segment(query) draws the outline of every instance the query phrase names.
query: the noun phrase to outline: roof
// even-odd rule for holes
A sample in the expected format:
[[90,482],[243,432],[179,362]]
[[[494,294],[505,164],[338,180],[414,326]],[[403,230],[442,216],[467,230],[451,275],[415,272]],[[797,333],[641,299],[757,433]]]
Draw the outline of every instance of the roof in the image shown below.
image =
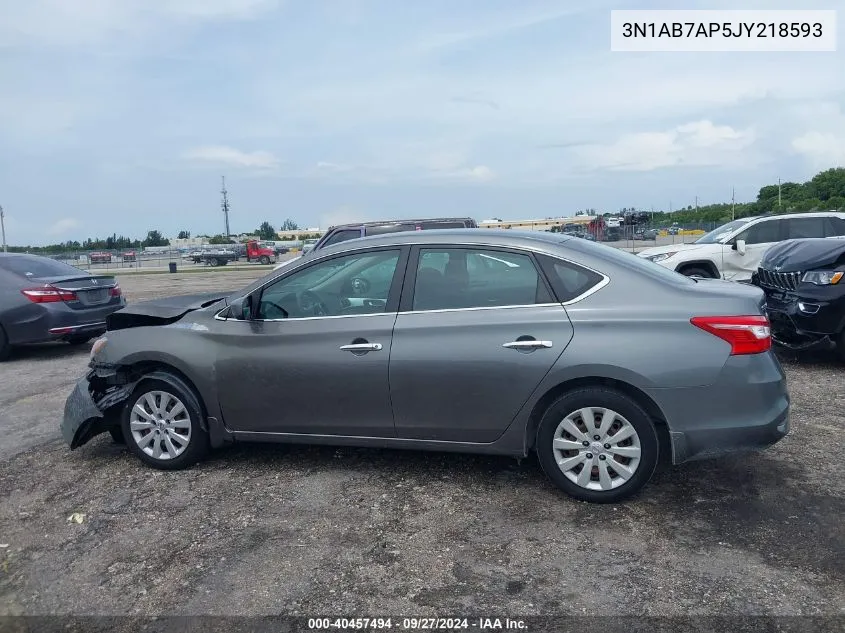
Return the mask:
[[558,233],[501,229],[489,229],[465,228],[463,229],[434,229],[423,231],[407,231],[359,238],[339,243],[319,250],[319,256],[360,248],[382,246],[426,244],[449,245],[481,245],[492,246],[496,245],[543,249],[550,246],[559,246],[571,239],[579,239]]
[[376,226],[396,224],[405,224],[425,222],[463,222],[470,221],[475,222],[471,217],[435,217],[434,218],[402,219],[384,220],[350,223],[334,225],[328,229],[360,227]]

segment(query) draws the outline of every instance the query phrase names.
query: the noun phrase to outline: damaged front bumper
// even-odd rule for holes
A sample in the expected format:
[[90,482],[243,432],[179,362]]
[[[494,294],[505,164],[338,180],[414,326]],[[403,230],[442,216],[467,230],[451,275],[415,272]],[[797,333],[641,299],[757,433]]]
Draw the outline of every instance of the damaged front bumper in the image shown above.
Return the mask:
[[93,385],[102,380],[93,369],[77,382],[76,386],[66,400],[63,417],[60,427],[62,435],[72,450],[86,443],[95,436],[108,430],[112,427],[119,425],[119,407],[116,406],[128,398],[136,383],[106,386],[102,389],[95,389]]

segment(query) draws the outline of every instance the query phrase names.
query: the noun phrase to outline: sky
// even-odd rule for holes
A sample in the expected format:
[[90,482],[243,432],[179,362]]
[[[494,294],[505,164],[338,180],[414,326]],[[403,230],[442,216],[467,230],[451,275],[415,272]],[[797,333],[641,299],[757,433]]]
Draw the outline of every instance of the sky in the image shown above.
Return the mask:
[[[5,209],[7,242],[14,245],[51,243],[117,234],[140,238],[153,228],[171,237],[184,228],[196,235],[223,232],[219,178],[226,176],[232,232],[248,232],[265,220],[277,227],[288,217],[304,228],[371,219],[449,216],[520,219],[567,216],[587,207],[609,212],[632,206],[647,210],[717,202],[753,200],[760,186],[783,181],[805,181],[821,170],[845,164],[845,52],[791,53],[623,53],[610,51],[610,9],[677,9],[673,2],[573,0],[0,0],[0,204]],[[796,9],[796,2],[743,1],[743,8]],[[803,0],[800,8],[845,9],[845,0]],[[687,0],[683,8],[729,9],[733,2]]]

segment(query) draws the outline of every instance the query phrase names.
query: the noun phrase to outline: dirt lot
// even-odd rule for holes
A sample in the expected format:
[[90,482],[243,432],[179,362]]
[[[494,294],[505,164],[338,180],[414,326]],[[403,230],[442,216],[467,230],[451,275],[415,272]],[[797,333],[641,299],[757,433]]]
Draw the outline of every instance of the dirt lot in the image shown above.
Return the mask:
[[[794,401],[792,434],[767,452],[685,465],[658,476],[636,500],[615,507],[576,503],[550,487],[533,459],[520,464],[504,458],[342,448],[247,446],[224,450],[188,472],[165,473],[147,469],[104,435],[71,453],[59,438],[58,426],[65,397],[86,366],[88,349],[51,345],[18,352],[0,371],[0,614],[270,614],[349,615],[490,613],[511,615],[552,614],[607,614],[670,615],[702,614],[845,615],[845,391],[845,369],[825,354],[785,362]],[[126,276],[119,279],[130,300],[242,286],[256,276],[256,271],[220,271],[193,274]],[[77,511],[85,516],[81,525],[67,521]]]

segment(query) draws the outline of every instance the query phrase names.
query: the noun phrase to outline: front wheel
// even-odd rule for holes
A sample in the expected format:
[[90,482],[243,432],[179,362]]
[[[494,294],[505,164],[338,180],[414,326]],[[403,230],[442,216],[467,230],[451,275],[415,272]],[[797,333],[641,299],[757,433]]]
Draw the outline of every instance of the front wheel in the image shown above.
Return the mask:
[[261,256],[259,261],[260,261],[261,264],[266,265],[270,263],[270,259],[268,256],[264,255],[265,256]]
[[690,277],[696,277],[708,279],[714,278],[714,275],[708,270],[704,268],[698,267],[686,267],[679,272],[684,275]]
[[621,501],[635,494],[649,481],[658,463],[659,445],[656,430],[649,416],[638,403],[623,393],[603,387],[587,387],[575,390],[560,397],[548,407],[541,421],[536,438],[536,451],[544,471],[554,484],[576,499],[598,503],[612,503]]
[[210,259],[208,262],[209,265],[213,267],[216,267],[220,265],[220,264],[219,260],[215,259]]
[[141,381],[127,402],[122,419],[122,432],[130,449],[145,463],[157,469],[172,470],[187,468],[203,458],[208,453],[209,445],[208,435],[201,425],[202,412],[198,399],[190,388],[179,379],[168,374],[153,376]]

